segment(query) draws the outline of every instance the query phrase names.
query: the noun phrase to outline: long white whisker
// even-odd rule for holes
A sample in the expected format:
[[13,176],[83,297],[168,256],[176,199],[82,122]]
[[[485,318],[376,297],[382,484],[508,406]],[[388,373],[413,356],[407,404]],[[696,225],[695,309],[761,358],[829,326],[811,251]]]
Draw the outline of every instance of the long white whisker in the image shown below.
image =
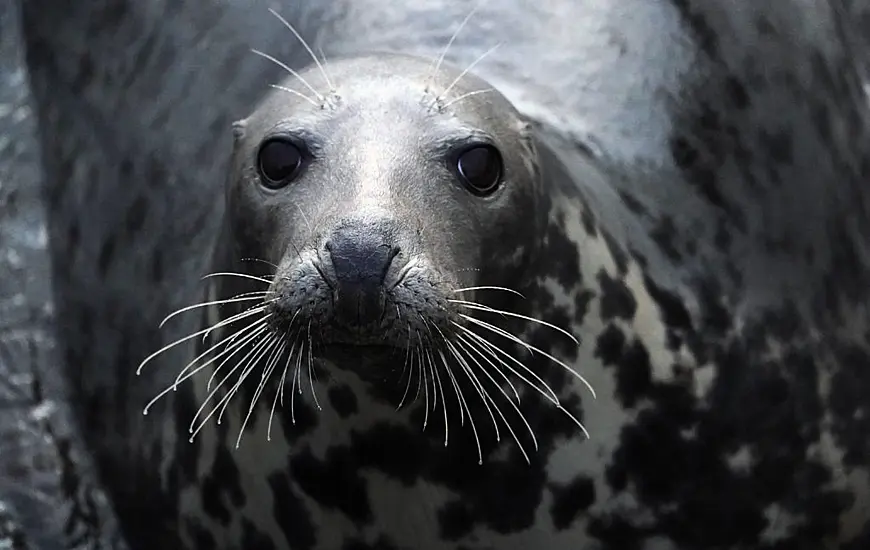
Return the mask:
[[216,357],[211,359],[209,363],[213,362],[222,356],[226,355],[213,371],[206,384],[206,389],[210,390],[213,382],[226,363],[249,343],[263,334],[267,331],[266,323],[268,319],[264,318],[252,324],[256,329],[246,334],[238,340],[233,342],[220,354]]
[[432,105],[439,100],[448,94],[456,84],[478,64],[489,55],[501,46],[501,41],[489,49],[479,56],[462,71],[436,98]]
[[162,328],[167,321],[185,312],[204,307],[215,305],[220,305],[238,302],[242,302],[260,300],[268,292],[264,291],[261,291],[258,296],[238,297],[227,299],[217,300],[199,303],[187,306],[175,311],[164,318],[157,327]]
[[555,325],[542,320],[523,315],[516,313],[501,310],[473,302],[461,300],[451,300],[449,302],[461,305],[469,309],[485,311],[528,321],[557,331],[566,336],[579,346],[580,342],[574,335],[563,329]]
[[275,10],[269,7],[269,11],[283,24],[291,31],[301,44],[308,52],[319,69],[331,91],[336,90],[323,66],[308,44],[291,24]]
[[269,284],[271,284],[271,280],[265,278],[243,273],[227,272],[216,272],[205,275],[200,279],[203,280],[209,279],[214,277],[225,276],[230,276],[248,279]]
[[520,339],[513,335],[491,324],[460,313],[460,316],[471,322],[489,330],[519,344],[531,349],[549,359],[562,367],[585,385],[590,392],[593,398],[597,398],[595,391],[585,378],[564,362],[550,354],[532,345],[525,343]]
[[[441,406],[443,411],[444,425],[444,445],[446,448],[448,444],[449,424],[447,414],[447,404],[445,398],[439,370],[433,361],[432,368],[437,385],[441,398]],[[442,353],[438,349],[439,354]]]
[[325,101],[325,97],[306,80],[296,71],[283,62],[272,56],[256,49],[250,49],[251,52],[270,61],[286,71],[294,77],[311,91],[321,102]]
[[276,390],[267,426],[267,441],[271,441],[271,432],[275,409],[280,396],[282,403],[282,409],[283,407],[283,394],[286,378],[287,370],[295,349],[295,342],[291,347],[291,348],[279,382],[279,386]]
[[[518,391],[512,380],[495,364],[492,361],[487,355],[481,354],[481,358],[491,366],[502,378],[509,386],[513,392],[518,405],[520,402],[520,396]],[[492,357],[494,359],[506,367],[509,368],[503,359],[499,357],[492,352],[484,348],[484,351],[488,352]],[[462,334],[456,336],[463,338]],[[486,368],[481,365],[480,366],[481,369]]]
[[[227,394],[218,401],[213,409],[203,418],[198,426],[196,426],[197,420],[205,409],[207,405],[224,386],[224,385],[235,372],[241,368],[243,372],[239,377],[239,380],[244,380],[244,367],[241,366],[250,356],[258,351],[260,347],[269,342],[269,338],[264,338],[255,344],[241,360],[227,373],[225,377],[218,382],[213,390],[209,392],[200,407],[194,415],[189,428],[192,440],[214,414],[220,409],[222,404],[227,401],[234,395],[234,391],[230,390]],[[261,334],[267,330],[263,329],[257,335]],[[219,416],[217,423],[222,423]]]
[[[481,371],[506,399],[511,406],[522,420],[532,439],[533,444],[536,452],[538,449],[538,443],[534,431],[521,410],[516,403],[513,402],[504,390],[481,364],[469,353],[469,358],[476,364]],[[497,412],[511,433],[516,442],[526,456],[527,462],[529,459],[524,449],[511,425],[506,419],[500,409],[488,394],[487,395],[495,407]],[[472,351],[481,357],[485,357],[481,351],[476,348],[472,341],[461,335],[457,335],[467,351]]]
[[168,350],[174,347],[201,335],[212,331],[222,326],[225,326],[239,320],[255,314],[265,309],[264,305],[261,309],[254,309],[234,315],[216,324],[176,340],[171,343],[164,346],[147,357],[142,361],[136,371],[136,375],[140,375],[144,366],[156,357]]
[[442,108],[446,109],[447,108],[467,98],[486,93],[491,93],[495,91],[492,87],[487,89],[482,89],[468,92],[443,103]]
[[[524,446],[510,423],[506,418],[503,413],[488,392],[484,391],[483,394],[487,400],[489,400],[517,445],[529,465],[530,463],[530,458]],[[532,438],[536,452],[538,447],[535,435],[524,416],[513,401],[508,398],[508,401],[516,411],[527,427]],[[503,390],[492,378],[483,368],[482,372],[487,375],[491,382],[505,395]],[[465,371],[468,377],[472,374],[471,369]]]
[[239,448],[241,439],[246,427],[260,397],[266,386],[269,376],[273,370],[275,365],[274,356],[277,351],[283,349],[280,340],[273,335],[270,339],[271,343],[264,348],[264,352],[271,350],[269,357],[262,373],[260,382],[252,397],[248,411],[240,428],[236,443],[236,448]]
[[212,363],[236,347],[239,336],[243,339],[245,335],[257,329],[267,322],[264,318],[245,326],[221,339],[215,344],[197,356],[179,372],[173,385],[175,390],[180,383],[190,377],[186,375],[187,370],[217,348],[221,346],[226,346],[223,350],[205,363],[199,365],[196,370],[198,371]]
[[307,101],[313,105],[319,108],[319,104],[313,99],[305,94],[291,88],[279,85],[274,84],[270,84],[270,87],[285,92],[303,99]]
[[[175,382],[160,392],[147,403],[143,410],[143,415],[148,415],[151,408],[163,397],[173,391],[176,391],[179,384],[199,373],[228,350],[224,350],[221,354],[198,366],[196,368],[190,369],[193,364],[216,347],[221,345],[226,340],[223,340],[196,358],[188,364],[176,378]],[[253,325],[241,329],[246,331],[251,329]],[[184,372],[190,370],[185,375]]]
[[497,286],[471,286],[473,287],[468,287],[456,289],[452,292],[456,293],[469,291],[488,290],[495,290],[508,292],[516,295],[524,299],[526,298],[523,294],[515,290],[509,288]]
[[[544,386],[552,395],[548,394],[535,385],[531,383],[517,371],[508,367],[511,372],[519,377],[530,387],[542,395],[554,404],[558,410],[562,411],[566,415],[582,430],[588,440],[589,434],[585,427],[571,412],[564,408],[559,399],[553,391],[551,387],[544,382]],[[457,324],[455,324],[465,330],[468,334],[481,343],[493,350],[496,350],[512,359],[514,358],[502,350],[468,329]],[[518,362],[529,373],[533,372],[524,365]]]
[[308,375],[310,387],[315,405],[318,410],[323,410],[319,402],[314,385],[313,376],[313,346],[311,334],[311,323],[309,320],[308,331]]
[[304,352],[305,345],[303,341],[300,345],[295,366],[291,388],[291,420],[294,426],[296,424],[295,409],[295,399],[297,384],[299,385],[299,392],[301,395],[301,382],[299,382],[302,356]]
[[430,71],[428,79],[430,80],[439,70],[450,48],[459,34],[473,16],[483,4],[483,0],[480,0],[461,22],[452,35],[443,49],[435,65]]
[[[496,419],[484,394],[485,390],[476,375],[470,371],[470,367],[458,347],[448,340],[447,345],[465,373],[475,390],[481,398],[484,405],[492,421],[495,433],[495,437],[497,442],[501,441],[500,433]],[[470,409],[469,416],[471,416]],[[455,383],[458,385],[458,381]]]
[[[460,405],[460,412],[464,408],[468,416],[475,440],[478,452],[479,460],[478,464],[482,465],[483,461],[482,454],[482,449],[479,436],[474,419],[473,415],[468,405],[458,381],[449,366],[444,354],[439,349],[439,354],[452,383]],[[450,348],[449,341],[445,341]]]
[[544,380],[527,366],[505,351],[467,328],[457,323],[453,324],[465,332],[474,340],[483,345],[483,348],[488,350],[495,355],[495,351],[518,366],[537,382],[539,382],[549,393],[541,389],[538,385],[533,383],[521,373],[507,363],[503,362],[504,366],[513,374],[519,378],[530,387],[541,393],[549,400],[555,404],[559,404],[558,397]]

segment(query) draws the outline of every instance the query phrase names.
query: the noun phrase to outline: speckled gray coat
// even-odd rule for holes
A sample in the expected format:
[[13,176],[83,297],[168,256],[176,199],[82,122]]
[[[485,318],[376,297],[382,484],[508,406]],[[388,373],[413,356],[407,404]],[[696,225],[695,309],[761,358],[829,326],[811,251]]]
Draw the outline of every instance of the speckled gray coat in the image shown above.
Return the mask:
[[[870,319],[867,308],[870,274],[870,140],[866,90],[866,37],[857,24],[861,3],[817,0],[735,5],[720,1],[662,0],[517,2],[486,4],[458,39],[449,57],[459,65],[469,63],[498,39],[507,43],[476,68],[537,125],[542,143],[577,174],[590,162],[602,177],[582,181],[584,235],[600,240],[613,258],[608,270],[578,275],[572,264],[555,264],[547,275],[589,300],[547,312],[580,328],[617,419],[603,427],[599,467],[560,484],[546,484],[527,472],[512,481],[510,503],[477,486],[479,501],[449,502],[439,512],[443,540],[468,542],[474,530],[509,537],[533,516],[551,531],[581,533],[588,549],[820,548],[856,549],[870,547]],[[140,414],[142,403],[166,382],[156,373],[136,380],[133,366],[162,341],[154,326],[167,311],[189,303],[206,262],[221,202],[203,191],[223,180],[232,120],[244,115],[279,71],[248,53],[253,46],[300,67],[306,55],[258,3],[225,0],[207,3],[28,0],[23,6],[23,34],[40,129],[61,354],[52,356],[45,256],[40,249],[32,116],[25,116],[26,86],[7,31],[0,103],[0,197],[4,287],[26,296],[22,306],[5,294],[0,380],[16,384],[8,395],[0,382],[0,405],[14,412],[0,421],[0,540],[97,548],[114,537],[116,512],[134,549],[169,540],[176,493],[158,495],[146,471],[155,458],[132,442],[155,440],[158,427]],[[384,0],[331,1],[303,7],[296,2],[280,10],[331,57],[375,48],[433,55],[470,8],[465,2],[434,0],[388,9]],[[298,512],[279,547],[312,548],[318,528]],[[107,507],[81,450],[91,448],[113,504]],[[73,413],[85,438],[68,425],[64,381],[71,382]],[[344,548],[387,547],[388,541],[346,539]],[[331,506],[322,486],[302,489],[324,509]],[[229,483],[211,495],[231,508],[234,487]],[[547,245],[570,259],[579,247],[560,241]],[[39,342],[39,354],[29,358],[17,341]],[[14,283],[16,260],[35,280]],[[47,376],[48,399],[29,381]],[[3,30],[14,28],[7,7],[1,7]],[[468,480],[458,474],[442,482],[452,487]],[[274,510],[283,529],[290,509]],[[41,312],[37,318],[16,316],[26,308]],[[376,469],[399,477],[389,464],[375,464]],[[1,538],[23,524],[28,533]],[[590,267],[581,246],[577,266]],[[555,426],[549,443],[562,441]]]

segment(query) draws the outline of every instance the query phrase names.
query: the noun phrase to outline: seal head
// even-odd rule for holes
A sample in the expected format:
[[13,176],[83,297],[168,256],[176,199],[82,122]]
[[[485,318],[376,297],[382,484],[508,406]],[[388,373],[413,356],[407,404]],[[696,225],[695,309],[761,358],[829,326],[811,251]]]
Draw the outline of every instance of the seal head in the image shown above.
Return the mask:
[[268,275],[258,270],[270,264],[274,271],[266,298],[270,329],[291,339],[305,337],[318,349],[317,356],[366,347],[367,358],[377,350],[427,349],[446,340],[466,323],[460,302],[471,301],[480,286],[512,287],[525,279],[546,222],[539,204],[545,198],[536,174],[535,149],[525,122],[504,97],[477,78],[409,56],[384,54],[331,62],[328,74],[313,68],[282,84],[238,127],[227,194],[229,232],[239,256],[253,256],[263,262],[236,265],[252,275]]

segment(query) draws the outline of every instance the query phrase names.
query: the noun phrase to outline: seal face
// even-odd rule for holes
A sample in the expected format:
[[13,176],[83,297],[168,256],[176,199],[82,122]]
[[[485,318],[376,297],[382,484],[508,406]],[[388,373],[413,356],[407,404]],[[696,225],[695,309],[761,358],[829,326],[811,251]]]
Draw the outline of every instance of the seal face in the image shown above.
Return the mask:
[[[289,339],[306,337],[322,356],[353,346],[368,355],[375,349],[413,353],[429,352],[467,326],[459,300],[470,300],[476,288],[491,280],[509,288],[527,277],[535,243],[542,238],[543,218],[532,215],[520,229],[516,221],[518,213],[538,213],[543,191],[534,171],[532,141],[524,123],[506,100],[478,79],[466,76],[453,84],[459,73],[442,70],[435,74],[431,62],[394,54],[337,61],[329,66],[330,76],[339,84],[326,104],[276,90],[271,94],[251,117],[240,124],[227,191],[229,235],[235,240],[234,249],[275,267],[265,310],[271,330]],[[487,102],[473,101],[473,94],[487,91]],[[309,70],[302,78],[314,80],[319,73]]]

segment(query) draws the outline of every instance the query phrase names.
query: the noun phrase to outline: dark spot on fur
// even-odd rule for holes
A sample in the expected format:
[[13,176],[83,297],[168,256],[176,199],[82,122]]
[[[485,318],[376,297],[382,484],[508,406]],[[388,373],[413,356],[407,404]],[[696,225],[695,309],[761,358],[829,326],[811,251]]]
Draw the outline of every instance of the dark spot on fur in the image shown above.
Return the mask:
[[745,86],[739,79],[732,75],[726,78],[724,84],[728,97],[730,98],[733,106],[739,110],[745,110],[750,104],[750,98]]
[[268,480],[274,499],[273,513],[275,521],[282,529],[288,547],[294,550],[309,550],[315,546],[316,540],[315,529],[312,518],[305,503],[293,492],[288,475],[283,472],[277,472],[269,476]]
[[328,396],[333,407],[342,418],[346,418],[358,412],[358,404],[356,396],[351,388],[345,385],[340,386],[334,386],[329,389]]
[[112,261],[114,256],[115,244],[115,240],[114,236],[109,236],[103,243],[100,249],[97,265],[99,274],[105,276]]
[[150,278],[152,283],[158,284],[162,282],[164,278],[164,264],[163,255],[160,250],[155,250],[151,256],[150,267]]
[[360,525],[370,522],[372,518],[372,511],[369,505],[367,484],[360,474],[361,466],[359,457],[334,446],[327,451],[323,459],[316,458],[310,450],[299,451],[290,458],[290,467],[293,478],[302,490],[311,498],[324,507],[336,509],[353,521]]
[[259,530],[255,524],[246,518],[242,518],[242,532],[241,547],[245,550],[276,550],[276,546],[269,536]]
[[580,268],[580,257],[578,248],[574,241],[568,238],[563,227],[565,223],[564,217],[560,216],[558,220],[549,224],[546,234],[546,241],[547,257],[559,258],[559,262],[552,262],[550,269],[560,285],[570,289],[582,281],[582,272]]
[[595,293],[589,290],[584,290],[577,293],[574,298],[575,314],[575,320],[578,325],[583,325],[586,316],[589,310],[590,303],[595,296]]
[[148,202],[146,198],[140,195],[133,202],[127,210],[125,223],[128,236],[133,236],[143,227],[148,211]]
[[551,514],[553,523],[556,529],[561,531],[567,529],[578,515],[587,510],[595,501],[595,491],[594,482],[586,476],[580,476],[566,485],[552,488],[553,502],[551,506]]
[[658,247],[670,260],[677,261],[681,259],[681,255],[676,245],[677,235],[677,230],[672,218],[669,216],[663,216],[652,231],[651,236],[658,246]]
[[581,221],[585,230],[590,236],[595,237],[598,235],[597,224],[596,220],[590,208],[583,208],[581,214]]
[[609,232],[602,231],[601,233],[604,240],[613,259],[617,269],[617,273],[621,276],[625,276],[628,271],[628,256],[623,248],[612,236]]
[[438,519],[440,526],[441,536],[450,541],[455,541],[469,534],[472,530],[474,526],[474,521],[464,504],[460,501],[454,500],[443,506],[438,512]]
[[204,526],[197,522],[188,519],[185,523],[185,525],[196,550],[212,550],[217,547],[217,543],[211,532]]
[[609,365],[615,364],[619,360],[626,339],[624,334],[618,327],[613,324],[609,324],[599,336],[596,343],[595,356],[601,359],[604,364]]
[[359,539],[354,539],[346,540],[342,547],[342,550],[399,550],[398,546],[393,543],[384,536],[381,536],[371,544]]
[[624,203],[631,212],[638,215],[645,215],[647,211],[643,204],[636,198],[624,191],[619,189],[619,195]]
[[700,49],[710,57],[714,59],[718,57],[719,35],[706,19],[703,13],[695,9],[691,0],[674,0],[673,4]]
[[680,297],[673,293],[666,290],[655,283],[649,276],[645,275],[643,280],[646,289],[650,296],[657,304],[663,320],[668,327],[683,329],[687,329],[691,328],[691,318]]
[[623,280],[611,278],[603,269],[599,271],[597,278],[602,291],[600,303],[601,316],[604,321],[609,321],[617,317],[629,321],[633,319],[637,309],[637,303],[631,291]]
[[245,502],[244,492],[241,486],[240,472],[230,450],[223,444],[217,444],[215,451],[215,460],[211,469],[202,481],[201,490],[203,505],[207,515],[217,520],[220,524],[225,526],[229,524],[232,515],[228,506],[229,502],[236,508],[243,507]]

